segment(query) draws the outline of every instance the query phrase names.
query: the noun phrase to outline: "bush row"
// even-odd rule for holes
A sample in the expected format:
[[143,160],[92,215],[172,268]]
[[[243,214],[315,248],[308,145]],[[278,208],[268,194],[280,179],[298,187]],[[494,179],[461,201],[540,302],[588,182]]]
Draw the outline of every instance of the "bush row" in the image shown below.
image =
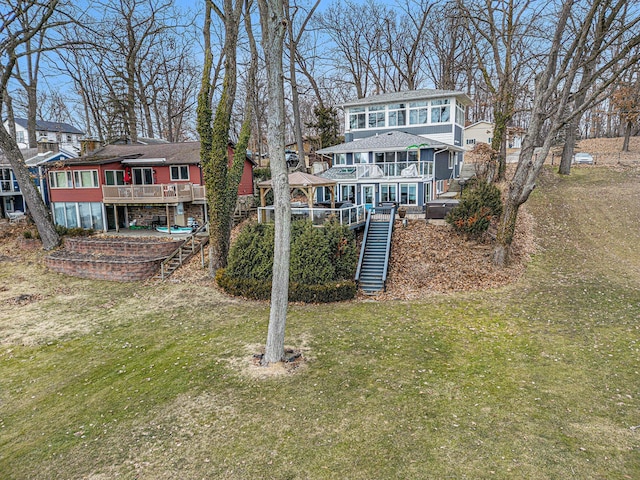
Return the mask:
[[[343,280],[317,285],[309,285],[290,281],[288,295],[289,301],[294,302],[317,303],[327,303],[347,300],[355,297],[357,288],[354,280]],[[256,300],[270,300],[272,286],[271,281],[266,281],[249,278],[230,277],[224,269],[219,269],[216,274],[216,283],[228,294]]]

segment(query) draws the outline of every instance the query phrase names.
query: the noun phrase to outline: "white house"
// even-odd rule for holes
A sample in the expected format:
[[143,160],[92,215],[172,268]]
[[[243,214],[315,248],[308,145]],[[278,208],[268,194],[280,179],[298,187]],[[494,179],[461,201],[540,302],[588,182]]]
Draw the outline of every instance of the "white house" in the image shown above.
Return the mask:
[[428,202],[447,191],[452,180],[458,177],[463,159],[463,140],[465,109],[472,102],[466,94],[456,91],[427,89],[383,94],[356,100],[345,104],[345,143],[316,151],[317,154],[332,155],[332,167],[321,175],[338,181],[337,200],[365,204],[368,208],[381,203],[394,203],[419,210]]
[[494,127],[493,123],[486,121],[480,121],[465,127],[464,132],[465,145],[464,146],[465,150],[470,151],[479,143],[491,144],[493,135]]
[[[57,142],[61,148],[73,148],[79,151],[80,145],[80,139],[84,136],[84,132],[73,126],[67,123],[36,120],[36,140],[39,141],[45,140],[49,142]],[[16,140],[20,148],[28,148],[28,140],[27,119],[21,118],[15,118]],[[8,121],[4,121],[4,126],[9,132]]]

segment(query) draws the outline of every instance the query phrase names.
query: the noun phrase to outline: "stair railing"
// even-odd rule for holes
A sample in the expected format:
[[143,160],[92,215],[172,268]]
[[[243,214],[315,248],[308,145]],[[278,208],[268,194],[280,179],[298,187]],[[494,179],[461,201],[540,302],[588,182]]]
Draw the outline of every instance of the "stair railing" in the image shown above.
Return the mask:
[[354,281],[358,282],[360,277],[365,251],[370,224],[371,222],[372,210],[367,211],[367,216],[361,248],[359,259],[355,276]]
[[386,289],[386,282],[387,276],[390,257],[391,244],[393,228],[394,226],[396,208],[394,205],[391,209],[389,216],[389,223],[388,230],[386,247],[385,260],[382,278],[383,284]]
[[[195,252],[196,243],[195,242],[196,235],[205,231],[208,227],[208,221],[191,233],[167,258],[161,262],[160,275],[162,281],[172,273],[167,267],[171,260],[177,257],[179,261],[179,265],[182,265],[184,260],[190,257],[182,257],[183,249],[190,241],[192,253]],[[202,244],[200,244],[200,245],[202,249]]]

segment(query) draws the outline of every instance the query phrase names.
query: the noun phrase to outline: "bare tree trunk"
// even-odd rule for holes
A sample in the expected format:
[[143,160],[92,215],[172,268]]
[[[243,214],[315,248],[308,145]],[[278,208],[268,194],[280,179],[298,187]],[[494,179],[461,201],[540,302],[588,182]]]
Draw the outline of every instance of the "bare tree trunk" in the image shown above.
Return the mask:
[[36,225],[45,250],[49,250],[56,247],[60,244],[60,238],[52,222],[47,209],[32,179],[19,149],[15,141],[9,134],[4,127],[0,126],[0,147],[4,152],[12,168],[17,181],[30,213]]
[[577,124],[580,118],[575,118],[569,122],[566,127],[566,135],[561,157],[558,173],[562,175],[569,175],[576,142],[577,132]]
[[623,153],[624,152],[629,152],[629,150],[630,138],[633,125],[632,122],[626,121],[625,124],[625,130],[622,148]]
[[270,316],[265,353],[261,363],[266,366],[282,361],[284,357],[284,347],[285,329],[288,300],[290,246],[291,212],[289,200],[289,185],[284,150],[284,127],[285,123],[284,108],[283,64],[282,56],[288,6],[288,1],[270,0],[258,0],[262,30],[262,41],[267,69],[268,99],[268,110],[267,135],[274,196],[275,220],[275,237]]

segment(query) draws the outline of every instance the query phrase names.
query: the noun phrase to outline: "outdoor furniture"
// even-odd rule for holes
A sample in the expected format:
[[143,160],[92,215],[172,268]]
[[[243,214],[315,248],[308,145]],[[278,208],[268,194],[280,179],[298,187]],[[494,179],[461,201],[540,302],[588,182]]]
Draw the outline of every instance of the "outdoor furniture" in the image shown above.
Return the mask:
[[153,227],[162,226],[166,226],[167,224],[167,217],[165,216],[159,216],[157,215],[152,217],[151,225],[152,229]]
[[21,211],[17,210],[13,212],[8,212],[8,215],[10,223],[12,223],[17,222],[22,220],[26,220],[26,215]]

